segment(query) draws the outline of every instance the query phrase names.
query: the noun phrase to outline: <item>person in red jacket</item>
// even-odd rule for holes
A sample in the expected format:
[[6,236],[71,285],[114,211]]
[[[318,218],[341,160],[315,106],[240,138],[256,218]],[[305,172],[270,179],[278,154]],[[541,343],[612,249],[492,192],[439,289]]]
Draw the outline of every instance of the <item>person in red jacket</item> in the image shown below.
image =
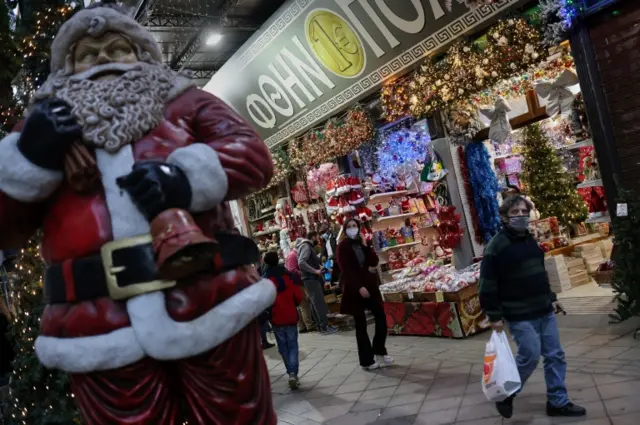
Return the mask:
[[279,265],[279,258],[277,252],[268,252],[264,257],[264,261],[267,267],[264,277],[270,279],[276,287],[277,293],[275,301],[271,311],[271,322],[279,351],[283,359],[289,379],[289,385],[293,390],[299,386],[298,370],[299,362],[298,331],[297,327],[298,317],[297,306],[302,302],[304,295],[300,285],[295,283],[299,278]]
[[[385,345],[387,331],[385,314],[383,308],[382,296],[378,287],[378,281],[375,268],[378,263],[378,258],[373,248],[365,243],[360,230],[360,224],[357,220],[352,218],[344,222],[343,233],[346,237],[337,246],[337,260],[341,271],[340,284],[343,294],[340,309],[340,313],[354,316],[356,336],[360,365],[367,370],[373,370],[393,363],[393,358],[388,355]],[[367,332],[367,323],[365,310],[370,310],[375,320],[375,333],[372,344]]]

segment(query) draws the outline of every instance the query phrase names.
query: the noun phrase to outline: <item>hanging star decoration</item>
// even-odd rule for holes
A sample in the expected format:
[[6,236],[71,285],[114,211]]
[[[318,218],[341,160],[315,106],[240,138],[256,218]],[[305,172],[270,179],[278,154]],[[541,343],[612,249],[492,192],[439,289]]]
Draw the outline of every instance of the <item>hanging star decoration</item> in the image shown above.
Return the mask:
[[547,100],[546,111],[549,116],[553,117],[561,113],[563,116],[571,113],[573,103],[575,100],[575,95],[571,92],[570,87],[579,84],[578,76],[571,70],[566,70],[553,82],[540,82],[535,85],[535,90],[539,96]]

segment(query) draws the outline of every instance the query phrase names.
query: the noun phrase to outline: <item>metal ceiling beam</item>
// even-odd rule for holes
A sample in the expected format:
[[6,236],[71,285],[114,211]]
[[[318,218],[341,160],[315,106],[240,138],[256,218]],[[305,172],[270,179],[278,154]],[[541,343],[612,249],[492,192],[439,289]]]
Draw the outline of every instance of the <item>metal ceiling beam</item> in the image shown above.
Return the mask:
[[215,25],[220,22],[220,17],[213,17],[189,15],[158,15],[154,14],[148,18],[146,25],[150,27],[159,27],[182,28],[191,28],[196,29],[201,27]]
[[260,28],[261,24],[254,19],[245,17],[225,16],[220,19],[220,23],[223,27],[227,27],[239,30],[250,31],[255,31]]
[[134,16],[133,14],[134,19],[138,21],[141,25],[145,25],[157,1],[158,0],[138,0],[137,7],[136,5]]
[[[178,70],[183,70],[185,66],[197,51],[198,51],[202,44],[206,35],[204,29],[201,28],[189,41],[185,46],[174,58],[170,64],[170,68]],[[220,16],[220,22],[223,21],[232,7],[237,4],[238,0],[224,0],[218,9],[218,12]]]
[[185,46],[172,60],[170,64],[170,67],[175,70],[182,70],[186,64],[193,56],[199,49],[203,41],[204,33],[202,29],[201,29],[189,40]]
[[184,70],[184,71],[190,78],[195,80],[198,79],[211,79],[214,74],[215,74],[216,70]]

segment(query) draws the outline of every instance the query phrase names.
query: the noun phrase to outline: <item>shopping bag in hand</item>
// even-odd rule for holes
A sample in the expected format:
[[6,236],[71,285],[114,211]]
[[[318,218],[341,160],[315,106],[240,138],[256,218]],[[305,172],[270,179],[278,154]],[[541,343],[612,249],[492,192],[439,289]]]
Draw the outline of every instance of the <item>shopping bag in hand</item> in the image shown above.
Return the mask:
[[484,361],[484,371],[482,381],[483,392],[489,401],[494,402],[502,401],[517,392],[521,387],[521,381],[515,360],[513,355],[505,332],[494,332],[486,346]]

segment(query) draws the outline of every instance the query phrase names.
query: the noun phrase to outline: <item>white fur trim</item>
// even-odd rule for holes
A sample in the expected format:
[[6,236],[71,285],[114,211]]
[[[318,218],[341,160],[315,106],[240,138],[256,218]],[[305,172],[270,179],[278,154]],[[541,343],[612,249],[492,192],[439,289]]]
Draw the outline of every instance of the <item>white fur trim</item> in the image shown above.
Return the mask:
[[145,353],[140,345],[132,328],[128,327],[116,330],[104,335],[70,338],[59,338],[44,336],[39,336],[35,343],[35,350],[38,358],[43,365],[48,368],[61,370],[70,373],[84,373],[103,370],[111,370],[131,364],[145,357]]
[[159,360],[175,360],[199,355],[225,342],[245,327],[274,302],[276,294],[275,286],[269,279],[263,279],[216,306],[205,314],[189,322],[175,322],[167,313],[164,293],[159,292],[138,296],[127,301],[127,310],[138,340],[149,357]]
[[134,204],[128,193],[120,188],[116,182],[117,178],[130,173],[135,162],[132,145],[126,145],[114,153],[101,149],[96,149],[96,162],[101,173],[102,183],[104,188],[107,207],[110,213],[113,235],[114,240],[150,233],[150,225],[146,219]]
[[49,170],[38,166],[32,163],[24,157],[17,147],[17,143],[20,137],[20,133],[12,132],[0,141],[0,190],[12,198],[24,202],[35,202],[44,200],[58,187],[63,178],[63,173],[58,171]]
[[197,143],[175,150],[168,157],[167,162],[179,166],[185,173],[188,178],[192,191],[192,200],[190,210],[194,212],[201,212],[210,210],[223,201],[228,189],[228,178],[215,150],[204,143]]

